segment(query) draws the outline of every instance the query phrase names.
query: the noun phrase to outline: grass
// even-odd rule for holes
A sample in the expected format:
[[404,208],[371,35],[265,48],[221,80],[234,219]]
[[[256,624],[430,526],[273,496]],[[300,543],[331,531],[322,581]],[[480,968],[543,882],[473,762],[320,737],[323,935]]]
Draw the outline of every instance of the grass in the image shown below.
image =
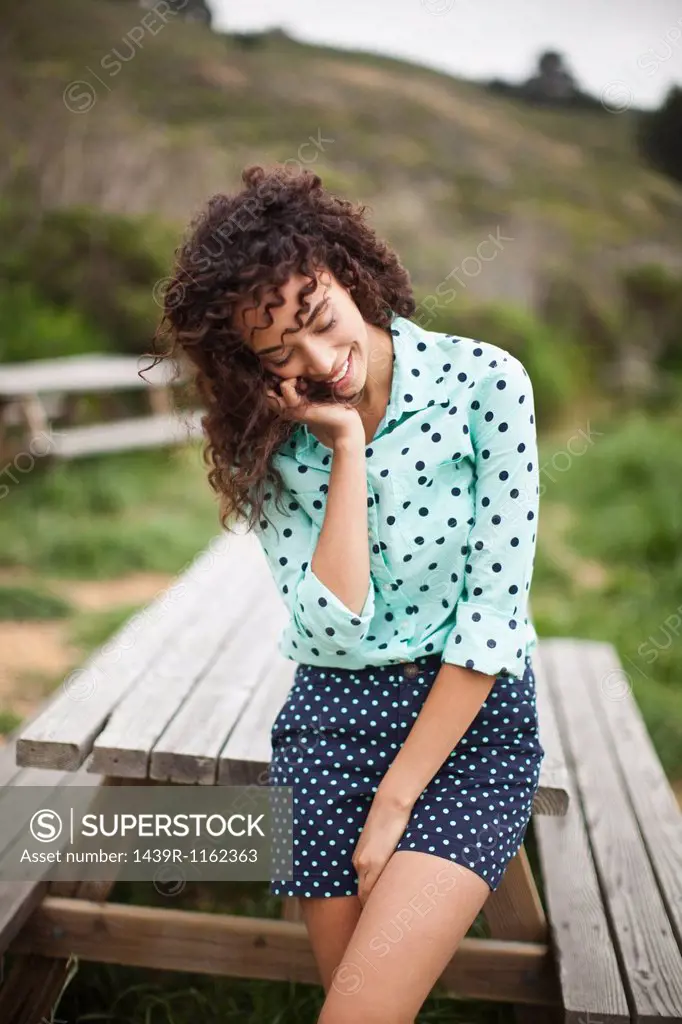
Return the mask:
[[22,717],[16,714],[13,710],[4,708],[6,709],[0,709],[0,735],[6,736],[10,734],[21,725]]
[[66,618],[72,613],[72,607],[68,601],[44,588],[33,586],[8,585],[0,587],[0,621],[17,620],[25,621],[32,620]]
[[103,458],[92,458],[45,467],[39,463],[6,497],[3,504],[3,526],[4,542],[0,563],[4,568],[21,567],[45,576],[98,579],[114,578],[129,572],[175,572],[186,563],[219,531],[216,505],[201,466],[198,445],[173,450],[132,452]]
[[592,423],[594,439],[581,456],[568,457],[565,438],[556,435],[544,438],[541,446],[544,492],[541,499],[538,552],[532,594],[535,625],[540,636],[557,635],[605,640],[614,644],[661,761],[670,777],[682,778],[682,519],[678,513],[682,502],[682,467],[677,440],[682,423],[679,412],[656,419],[634,411],[629,416]]
[[74,644],[86,651],[102,646],[106,640],[119,630],[143,605],[123,605],[108,609],[94,611],[82,612],[74,616],[69,623],[69,637]]

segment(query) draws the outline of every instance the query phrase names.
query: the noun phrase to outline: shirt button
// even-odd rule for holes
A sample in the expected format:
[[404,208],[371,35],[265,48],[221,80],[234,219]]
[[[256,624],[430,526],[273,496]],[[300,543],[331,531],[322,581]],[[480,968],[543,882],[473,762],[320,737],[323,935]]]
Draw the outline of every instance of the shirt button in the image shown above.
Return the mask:
[[383,585],[383,589],[386,593],[392,590],[392,585],[389,583],[387,583]]

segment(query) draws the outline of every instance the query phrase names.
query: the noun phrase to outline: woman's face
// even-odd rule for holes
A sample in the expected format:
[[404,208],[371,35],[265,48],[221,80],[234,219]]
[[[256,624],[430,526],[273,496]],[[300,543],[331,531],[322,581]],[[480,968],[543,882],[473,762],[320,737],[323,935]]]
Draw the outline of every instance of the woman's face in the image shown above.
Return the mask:
[[[257,310],[247,309],[246,303],[241,303],[237,310],[237,324],[244,333],[248,345],[259,358],[265,371],[283,379],[295,377],[319,384],[328,383],[334,393],[348,397],[360,391],[365,383],[369,361],[370,337],[368,331],[373,330],[363,319],[349,292],[343,288],[328,270],[317,275],[317,289],[307,296],[310,312],[302,317],[304,326],[298,329],[294,316],[299,307],[297,294],[302,285],[308,283],[308,277],[294,274],[280,289],[286,304],[269,310],[274,322],[266,329],[265,304],[276,296],[270,291]],[[249,336],[252,326],[263,327]],[[335,384],[330,383],[333,377],[341,377]],[[291,333],[281,334],[287,328],[292,328]]]

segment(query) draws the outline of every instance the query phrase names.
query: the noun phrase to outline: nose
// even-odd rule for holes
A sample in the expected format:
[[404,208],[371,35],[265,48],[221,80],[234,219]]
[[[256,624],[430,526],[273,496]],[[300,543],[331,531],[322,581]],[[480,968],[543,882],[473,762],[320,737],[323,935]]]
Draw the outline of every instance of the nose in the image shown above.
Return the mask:
[[333,374],[337,357],[333,350],[325,350],[319,343],[319,338],[315,341],[311,341],[305,350],[305,358],[306,376],[319,382],[327,379]]

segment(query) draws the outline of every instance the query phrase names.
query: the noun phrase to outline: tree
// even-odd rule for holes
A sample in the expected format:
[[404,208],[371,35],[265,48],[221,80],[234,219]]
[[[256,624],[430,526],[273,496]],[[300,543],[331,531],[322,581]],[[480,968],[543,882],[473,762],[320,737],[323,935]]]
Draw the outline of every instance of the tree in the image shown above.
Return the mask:
[[637,128],[637,142],[640,154],[659,170],[678,181],[682,181],[682,87],[672,86],[658,111],[640,113]]
[[[168,6],[178,14],[187,20],[198,21],[210,27],[212,23],[212,14],[206,0],[167,0]],[[153,9],[156,5],[155,0],[138,0],[140,6],[146,9]]]
[[578,91],[574,78],[567,68],[561,54],[555,51],[548,50],[543,52],[538,59],[536,73],[525,82],[523,89],[526,98],[532,101],[540,103],[553,104],[566,102],[570,103],[575,97]]

